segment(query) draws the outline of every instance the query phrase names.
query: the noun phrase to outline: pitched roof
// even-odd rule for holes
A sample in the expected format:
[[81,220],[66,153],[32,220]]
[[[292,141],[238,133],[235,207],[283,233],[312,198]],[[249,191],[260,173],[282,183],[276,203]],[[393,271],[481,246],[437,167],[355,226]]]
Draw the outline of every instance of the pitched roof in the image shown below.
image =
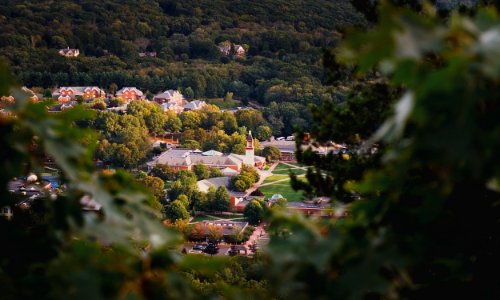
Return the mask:
[[203,152],[202,155],[205,156],[221,156],[224,154],[218,151],[212,150],[208,150],[210,151]]
[[191,110],[195,110],[199,109],[207,104],[205,103],[207,102],[199,100],[195,100],[190,102],[185,105],[184,106],[185,109]]
[[167,100],[174,98],[174,96],[179,95],[182,97],[182,95],[179,91],[170,89],[163,92],[154,96],[154,98],[168,99]]
[[140,96],[144,95],[142,94],[144,93],[135,87],[124,87],[122,88],[116,92],[117,96],[118,94],[122,94],[127,91],[135,91],[136,95]]

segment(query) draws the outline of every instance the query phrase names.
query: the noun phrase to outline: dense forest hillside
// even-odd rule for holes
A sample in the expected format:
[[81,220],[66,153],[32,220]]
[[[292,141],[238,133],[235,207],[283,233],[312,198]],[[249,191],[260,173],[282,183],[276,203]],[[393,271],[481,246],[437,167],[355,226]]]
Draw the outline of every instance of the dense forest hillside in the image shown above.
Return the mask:
[[[44,0],[35,2],[25,1],[3,1],[0,5],[0,56],[7,60],[13,71],[24,85],[48,89],[66,85],[97,85],[112,92],[120,86],[135,86],[146,92],[155,93],[169,88],[180,89],[187,98],[212,98],[223,97],[230,91],[235,99],[242,100],[254,99],[266,106],[274,102],[282,106],[284,102],[294,103],[281,108],[276,105],[274,111],[266,113],[275,124],[274,131],[288,133],[292,130],[291,120],[298,124],[309,124],[310,116],[298,112],[305,111],[308,103],[319,103],[332,97],[332,89],[323,86],[322,49],[336,45],[341,35],[339,31],[351,26],[362,27],[367,25],[363,16],[354,9],[348,0],[334,1],[321,0],[317,1],[282,0],[246,1],[205,0],[187,1],[169,0],[151,1],[129,0],[103,0],[59,1]],[[240,45],[246,50],[245,55],[222,54],[219,45]],[[57,50],[67,47],[79,49],[81,56],[68,58],[59,54]],[[282,116],[279,111],[287,111],[292,116]],[[140,57],[139,53],[149,53]]]

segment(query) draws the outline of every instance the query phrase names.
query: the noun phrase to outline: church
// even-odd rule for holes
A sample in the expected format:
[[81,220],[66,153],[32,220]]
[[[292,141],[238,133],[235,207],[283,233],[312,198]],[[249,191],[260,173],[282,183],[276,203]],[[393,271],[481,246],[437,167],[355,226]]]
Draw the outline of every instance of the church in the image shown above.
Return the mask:
[[171,149],[164,152],[152,161],[148,163],[149,168],[159,164],[167,165],[177,171],[184,170],[191,171],[193,166],[200,163],[205,165],[210,168],[218,168],[222,170],[231,170],[236,173],[239,173],[243,165],[248,165],[253,166],[259,169],[263,169],[266,163],[265,158],[260,156],[255,156],[254,141],[250,130],[246,139],[245,155],[233,154],[235,153],[226,154],[213,150],[203,152],[199,150],[185,149]]

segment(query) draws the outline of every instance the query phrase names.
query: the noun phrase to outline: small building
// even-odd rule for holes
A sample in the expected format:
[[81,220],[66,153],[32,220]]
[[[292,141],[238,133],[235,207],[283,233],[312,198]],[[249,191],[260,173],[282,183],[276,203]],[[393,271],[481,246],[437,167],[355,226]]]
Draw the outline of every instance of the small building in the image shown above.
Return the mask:
[[229,56],[231,52],[231,43],[227,42],[223,43],[221,43],[218,47],[219,50],[221,54],[225,56]]
[[295,155],[295,151],[291,150],[281,150],[280,153],[280,160],[283,161],[295,161],[296,159]]
[[167,103],[169,102],[161,104],[161,106],[164,112],[170,111],[174,111],[177,114],[179,114],[183,112],[184,111],[184,107],[177,104],[178,103],[172,102],[174,103]]
[[291,211],[296,211],[301,213],[307,216],[313,216],[330,218],[339,217],[338,214],[329,204],[325,203],[316,204],[300,202],[289,202],[287,208]]
[[157,102],[158,104],[169,103],[174,103],[178,105],[179,106],[183,106],[184,102],[184,98],[182,94],[179,91],[175,90],[167,90],[163,92],[158,94],[153,97],[153,101]]
[[68,48],[61,49],[58,51],[60,55],[67,57],[78,57],[80,54],[79,49],[75,49],[67,47]]
[[150,51],[152,52],[146,51],[145,52],[141,52],[137,55],[142,58],[147,57],[157,57],[157,52],[155,51]]
[[144,95],[143,92],[138,89],[134,87],[124,87],[122,88],[116,92],[116,97],[119,97],[127,101],[138,100],[144,99]]
[[57,89],[52,93],[52,97],[57,100],[61,103],[68,103],[74,100],[79,96],[85,100],[89,100],[106,96],[106,94],[103,90],[96,86],[77,86],[73,87],[61,87]]
[[234,212],[243,213],[244,209],[246,206],[250,201],[249,200],[242,197],[238,197],[232,196],[230,202],[230,210]]
[[203,107],[207,105],[205,101],[197,100],[193,100],[195,101],[188,102],[188,103],[184,105],[184,110],[186,111],[197,110],[202,108]]
[[244,48],[240,45],[234,44],[233,46],[234,52],[237,57],[244,57],[246,54],[246,52]]
[[216,189],[222,186],[227,187],[229,186],[230,182],[230,178],[228,177],[218,177],[214,178],[211,178],[202,180],[197,182],[198,189],[202,192],[207,193],[210,187],[212,186]]
[[[29,100],[33,102],[37,102],[40,100],[41,96],[38,95],[31,90],[24,86],[21,89],[22,93],[19,93],[19,90],[15,89],[11,89],[11,95],[7,96],[2,96],[0,99],[3,102],[11,104],[15,102],[15,98],[14,95],[19,98],[29,98]],[[25,94],[23,96],[22,92],[23,93]]]

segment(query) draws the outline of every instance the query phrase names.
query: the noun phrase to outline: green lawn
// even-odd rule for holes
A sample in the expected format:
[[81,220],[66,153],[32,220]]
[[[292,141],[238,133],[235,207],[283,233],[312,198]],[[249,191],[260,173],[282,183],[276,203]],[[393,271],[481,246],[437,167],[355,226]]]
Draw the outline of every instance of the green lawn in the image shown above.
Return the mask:
[[192,222],[208,221],[222,219],[234,219],[238,221],[239,220],[243,220],[243,216],[242,214],[238,214],[222,215],[215,214],[211,215],[201,215],[195,216],[191,222],[194,223]]
[[206,221],[215,220],[217,219],[211,216],[203,215],[197,215],[199,216],[195,216],[191,222],[195,222]]
[[[274,169],[273,174],[286,175],[288,175],[290,170],[296,175],[301,175],[306,173],[306,170],[297,168],[298,169],[294,169],[294,167],[302,167],[303,165],[296,163],[290,163],[290,165],[289,165],[281,163]],[[294,166],[289,166],[292,165]]]
[[279,163],[275,170],[288,170],[289,168],[298,167],[306,167],[305,165],[297,163]]
[[273,175],[268,177],[264,180],[263,184],[274,182],[278,180],[280,180],[285,179],[290,177],[287,175]]
[[215,219],[226,219],[241,218],[243,217],[242,214],[220,214],[222,215],[216,214],[208,215],[208,216],[211,217],[213,217]]
[[[273,174],[282,175],[288,175],[290,171],[290,169],[278,169],[280,170],[275,170],[274,169]],[[300,169],[292,169],[291,171],[296,175],[301,175],[306,174],[306,170]]]
[[302,199],[302,192],[293,190],[290,184],[290,180],[288,178],[288,180],[260,187],[259,190],[268,198],[275,194],[280,194],[284,197],[290,202],[300,202]]

